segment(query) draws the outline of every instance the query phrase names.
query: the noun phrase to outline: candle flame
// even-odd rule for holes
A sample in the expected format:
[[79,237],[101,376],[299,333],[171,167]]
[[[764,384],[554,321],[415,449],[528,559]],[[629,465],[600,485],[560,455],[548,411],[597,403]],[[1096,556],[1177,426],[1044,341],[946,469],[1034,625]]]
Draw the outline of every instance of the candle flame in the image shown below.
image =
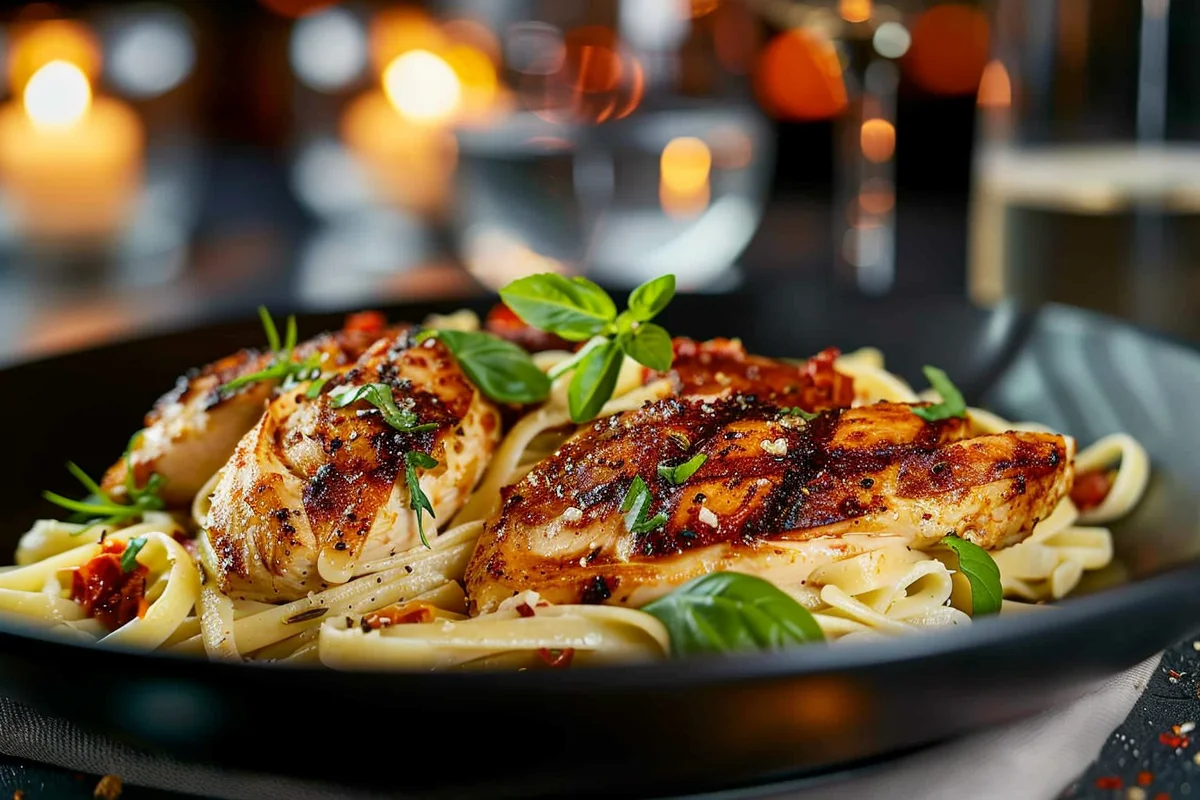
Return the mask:
[[67,61],[55,60],[42,67],[31,77],[24,90],[23,102],[27,115],[38,129],[60,129],[72,126],[87,114],[92,98],[91,88],[87,77],[79,67]]
[[445,122],[457,112],[461,104],[462,90],[461,82],[454,70],[446,60],[430,51],[418,49],[406,52],[394,59],[386,68],[383,75],[383,87],[388,99],[401,115],[415,122],[434,124]]

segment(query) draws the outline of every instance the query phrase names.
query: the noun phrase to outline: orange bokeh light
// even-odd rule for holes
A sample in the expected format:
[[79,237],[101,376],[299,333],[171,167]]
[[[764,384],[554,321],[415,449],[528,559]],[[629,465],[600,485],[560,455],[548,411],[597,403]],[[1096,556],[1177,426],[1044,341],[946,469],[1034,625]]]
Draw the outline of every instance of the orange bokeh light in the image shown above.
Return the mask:
[[957,95],[974,93],[978,89],[983,71],[989,55],[989,27],[986,15],[982,11],[965,5],[948,4],[933,7],[921,14],[912,30],[912,43],[905,60],[910,75],[921,87],[936,94]]
[[665,146],[660,159],[661,180],[663,185],[675,193],[684,194],[694,192],[707,184],[712,164],[712,157],[710,149],[701,139],[693,137],[678,137],[673,139]]
[[261,4],[277,14],[291,18],[300,18],[333,4],[334,0],[260,0]]
[[417,8],[386,8],[371,19],[368,32],[369,51],[372,63],[377,73],[381,73],[399,56],[411,50],[426,50],[438,53],[446,48],[446,37],[430,17]]
[[847,96],[840,63],[833,43],[809,30],[793,29],[775,37],[761,54],[755,73],[755,88],[761,102],[768,111],[778,117],[806,120],[815,120],[836,116],[847,106]]
[[872,0],[839,0],[839,13],[846,22],[856,23],[864,22],[870,19],[873,9],[873,5]]
[[565,34],[562,47],[552,60],[547,60],[547,69],[526,70],[520,78],[518,90],[521,103],[536,114],[551,121],[569,120],[592,123],[599,123],[628,116],[642,101],[645,91],[645,72],[640,62],[629,53],[621,52],[615,33],[609,28],[602,26],[585,26],[570,30]]
[[876,163],[883,163],[889,160],[894,153],[896,132],[893,124],[886,120],[875,118],[863,121],[860,136],[860,144],[863,155],[867,160]]
[[986,65],[980,81],[977,98],[977,105],[984,108],[1006,108],[1010,106],[1012,101],[1012,89],[1009,74],[1003,63],[998,60],[993,60]]
[[607,92],[615,88],[621,77],[621,62],[616,50],[616,37],[611,29],[601,26],[588,26],[569,30],[564,39],[566,50],[566,67],[570,72],[572,87],[577,91],[585,93]]
[[66,61],[79,68],[90,81],[94,81],[100,71],[102,60],[100,44],[91,30],[82,24],[71,20],[49,20],[39,22],[21,23],[16,26],[13,33],[13,44],[8,63],[10,85],[15,93],[19,94],[33,75],[52,61]]

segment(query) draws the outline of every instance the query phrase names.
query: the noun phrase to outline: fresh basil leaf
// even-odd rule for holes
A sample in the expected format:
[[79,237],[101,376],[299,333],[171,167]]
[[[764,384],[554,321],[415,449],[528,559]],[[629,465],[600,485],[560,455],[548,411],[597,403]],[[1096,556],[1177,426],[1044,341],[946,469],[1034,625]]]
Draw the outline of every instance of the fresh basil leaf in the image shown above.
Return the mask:
[[653,323],[641,323],[630,335],[617,338],[624,352],[636,361],[658,372],[665,372],[670,369],[673,359],[673,348],[670,336],[664,328]]
[[954,535],[948,535],[939,542],[955,553],[958,561],[958,569],[967,579],[971,587],[972,609],[972,617],[999,613],[1002,604],[1003,594],[999,568],[986,550],[971,542]]
[[942,402],[925,406],[916,406],[912,408],[913,412],[927,421],[937,421],[957,417],[965,417],[967,406],[961,393],[942,370],[932,366],[925,366],[923,370],[925,375],[931,386],[942,398]]
[[653,498],[649,488],[640,475],[635,475],[622,501],[620,508],[621,512],[625,514],[624,521],[627,529],[632,533],[645,533],[660,527],[666,523],[668,519],[664,513],[658,513],[647,520],[646,515],[649,505]]
[[128,573],[132,572],[137,568],[138,564],[136,557],[145,545],[147,541],[145,537],[140,536],[130,539],[127,543],[121,557],[120,564],[123,573]]
[[412,433],[432,430],[438,426],[434,423],[419,424],[416,413],[406,409],[401,409],[396,405],[391,387],[381,383],[372,383],[355,387],[341,386],[329,393],[330,401],[333,408],[342,408],[360,401],[366,402],[378,408],[385,422],[401,432]]
[[582,341],[602,332],[618,316],[615,304],[605,291],[592,282],[582,277],[569,278],[553,273],[539,273],[513,281],[499,291],[501,299],[522,320],[533,327],[555,334],[570,341]]
[[551,380],[534,363],[527,351],[515,344],[488,333],[441,330],[432,332],[451,352],[464,372],[481,391],[493,400],[506,403],[535,403],[546,399],[550,390]]
[[623,363],[623,352],[615,341],[606,341],[590,351],[575,368],[573,376],[568,388],[568,398],[570,417],[577,423],[585,422],[595,417],[612,395]]
[[714,572],[689,581],[669,594],[648,604],[641,609],[659,619],[668,629],[673,655],[684,656],[705,653],[779,649],[823,640],[824,636],[817,622],[806,608],[770,582],[747,574],[732,572]]
[[305,392],[305,397],[310,400],[317,398],[330,378],[321,377],[313,381]]
[[675,294],[676,280],[674,274],[666,274],[653,279],[637,287],[630,293],[627,303],[628,310],[632,317],[640,322],[646,322],[658,315],[669,303]]
[[407,451],[404,456],[406,485],[410,495],[409,507],[416,512],[419,534],[423,545],[427,548],[431,548],[423,529],[423,512],[428,512],[429,516],[436,519],[430,500],[421,487],[419,481],[418,469],[429,469],[437,466],[438,462],[428,454],[418,451]]
[[676,485],[682,485],[707,461],[708,457],[705,453],[698,453],[678,466],[669,466],[665,464],[659,464],[657,468],[658,475]]

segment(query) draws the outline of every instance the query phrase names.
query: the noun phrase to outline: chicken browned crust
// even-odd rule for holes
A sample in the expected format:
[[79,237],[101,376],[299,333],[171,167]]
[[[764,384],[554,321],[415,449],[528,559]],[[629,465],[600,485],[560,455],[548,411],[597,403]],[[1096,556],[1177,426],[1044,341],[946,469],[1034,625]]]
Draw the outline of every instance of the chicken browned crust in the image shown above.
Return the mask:
[[[242,438],[216,485],[207,519],[207,566],[226,594],[270,602],[286,601],[352,578],[358,563],[382,558],[420,544],[419,530],[405,479],[405,454],[414,451],[432,456],[439,464],[418,471],[421,488],[431,501],[436,519],[424,518],[425,531],[431,536],[438,524],[450,518],[476,484],[494,449],[500,434],[498,411],[471,383],[442,344],[433,339],[417,345],[406,332],[378,339],[351,368],[328,382],[316,398],[307,397],[303,386],[274,399],[253,429]],[[341,387],[386,384],[398,409],[413,412],[421,425],[434,425],[432,430],[402,431],[388,424],[375,407],[362,400],[340,408],[334,398]]]
[[[231,392],[220,392],[220,386],[269,367],[275,357],[274,353],[245,349],[181,376],[172,390],[160,398],[145,417],[143,434],[136,439],[129,455],[137,485],[143,485],[154,472],[165,479],[160,495],[169,507],[185,507],[214,473],[229,459],[239,439],[261,419],[267,403],[278,389],[277,382],[268,380],[251,383]],[[336,370],[351,365],[375,341],[386,332],[384,317],[372,311],[349,316],[345,328],[332,333],[324,333],[298,345],[291,356],[296,363],[320,354],[322,370]],[[102,488],[113,498],[124,500],[127,466],[124,457],[111,466],[102,479]]]
[[[741,395],[706,402],[666,399],[586,427],[504,493],[501,509],[489,520],[465,575],[473,612],[488,612],[512,594],[532,588],[552,603],[617,603],[639,606],[698,575],[724,568],[754,573],[785,587],[802,583],[814,566],[900,540],[915,548],[929,548],[951,532],[990,550],[1021,541],[1069,489],[1072,473],[1072,442],[1058,435],[1022,431],[971,437],[968,422],[957,417],[928,423],[905,404],[886,403],[827,411],[810,422]],[[635,534],[621,504],[637,475],[652,495],[642,519],[665,514],[665,523]],[[658,474],[658,467],[679,465],[700,453],[708,459],[679,487]]]

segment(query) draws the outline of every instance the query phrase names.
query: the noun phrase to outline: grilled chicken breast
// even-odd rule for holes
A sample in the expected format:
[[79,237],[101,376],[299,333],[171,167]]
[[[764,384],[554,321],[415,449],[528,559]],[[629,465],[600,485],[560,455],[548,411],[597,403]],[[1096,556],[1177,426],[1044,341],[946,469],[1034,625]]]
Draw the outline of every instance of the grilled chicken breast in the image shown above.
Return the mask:
[[[501,509],[488,521],[465,576],[473,613],[488,612],[514,593],[532,588],[552,603],[619,603],[638,607],[697,575],[725,568],[754,573],[783,586],[799,585],[815,566],[901,539],[913,548],[927,548],[951,532],[989,549],[1020,542],[1069,489],[1072,476],[1072,442],[1057,435],[1017,432],[971,437],[967,420],[954,418],[926,423],[909,405],[886,403],[827,411],[808,422],[773,405],[739,395],[703,402],[670,398],[589,425],[504,493]],[[701,453],[708,459],[679,486],[659,474],[657,467],[678,465]],[[650,495],[640,516],[621,506],[636,476],[646,483]],[[647,525],[660,512],[666,521]]]
[[[420,544],[418,525],[405,479],[405,453],[416,451],[433,456],[438,466],[417,470],[420,486],[431,502],[437,520],[424,516],[425,533],[431,538],[438,522],[449,519],[478,480],[500,436],[498,411],[467,379],[445,347],[433,339],[417,346],[406,333],[388,335],[371,346],[351,369],[329,381],[317,397],[310,399],[302,388],[285,393],[272,402],[256,425],[240,440],[215,489],[207,519],[205,561],[224,592],[235,597],[271,602],[287,601],[352,578],[359,563],[380,558]],[[433,430],[405,433],[389,425],[375,407],[362,400],[337,409],[332,391],[375,383],[388,385],[397,408],[413,412],[421,424],[434,424]]]
[[[157,401],[144,420],[144,432],[135,442],[129,457],[138,486],[144,484],[154,472],[166,479],[161,495],[170,508],[189,505],[206,481],[228,460],[240,438],[261,418],[266,404],[278,388],[276,382],[267,380],[251,383],[227,394],[219,391],[222,385],[270,366],[275,357],[273,353],[245,349],[180,377],[175,387]],[[351,365],[386,330],[383,316],[372,311],[350,316],[342,331],[326,333],[297,345],[292,357],[297,363],[319,353],[325,370]],[[101,487],[114,498],[124,499],[127,464],[122,457],[105,474]]]

